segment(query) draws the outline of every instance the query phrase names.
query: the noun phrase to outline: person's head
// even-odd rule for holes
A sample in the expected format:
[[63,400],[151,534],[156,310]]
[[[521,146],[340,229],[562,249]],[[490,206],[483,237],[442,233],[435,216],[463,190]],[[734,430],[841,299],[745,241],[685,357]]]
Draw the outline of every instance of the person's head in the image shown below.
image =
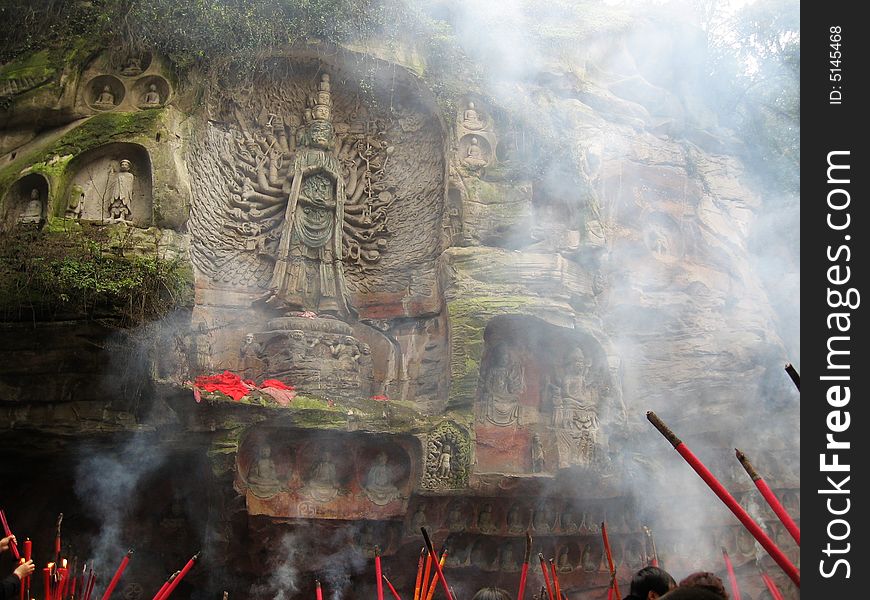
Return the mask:
[[676,587],[676,582],[670,574],[661,568],[652,566],[648,566],[639,570],[633,577],[630,586],[630,593],[625,600],[654,600],[662,596]]
[[510,594],[505,590],[495,587],[486,587],[477,591],[471,600],[512,600]]
[[729,596],[722,579],[713,573],[709,572],[694,572],[679,582],[679,587],[694,587],[703,589],[717,594],[720,599],[728,600]]
[[686,587],[678,587],[661,597],[661,600],[722,600],[722,596],[707,589],[701,587],[691,586]]

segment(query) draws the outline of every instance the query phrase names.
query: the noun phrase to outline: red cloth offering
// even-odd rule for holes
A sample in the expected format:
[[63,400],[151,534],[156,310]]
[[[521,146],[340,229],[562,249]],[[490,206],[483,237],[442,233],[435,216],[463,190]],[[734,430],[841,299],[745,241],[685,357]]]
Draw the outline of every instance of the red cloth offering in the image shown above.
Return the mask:
[[243,380],[240,376],[229,371],[225,371],[221,374],[197,376],[193,384],[194,397],[197,402],[201,402],[201,391],[210,392],[218,391],[238,401],[252,391],[259,390],[273,397],[275,401],[284,406],[288,405],[296,395],[295,388],[276,379],[266,379],[259,387],[254,380]]

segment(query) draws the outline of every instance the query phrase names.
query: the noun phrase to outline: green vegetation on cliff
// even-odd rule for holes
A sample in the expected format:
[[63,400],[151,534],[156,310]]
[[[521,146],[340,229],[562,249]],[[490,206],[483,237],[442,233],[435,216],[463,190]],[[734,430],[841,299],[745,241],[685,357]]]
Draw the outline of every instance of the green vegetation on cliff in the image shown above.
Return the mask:
[[164,259],[156,252],[151,256],[133,255],[124,252],[125,244],[123,233],[106,227],[77,223],[68,230],[60,226],[59,221],[42,230],[20,226],[2,236],[0,243],[0,320],[16,321],[26,319],[108,318],[127,325],[137,325],[159,317],[175,309],[192,304],[192,273],[188,264],[183,259]]

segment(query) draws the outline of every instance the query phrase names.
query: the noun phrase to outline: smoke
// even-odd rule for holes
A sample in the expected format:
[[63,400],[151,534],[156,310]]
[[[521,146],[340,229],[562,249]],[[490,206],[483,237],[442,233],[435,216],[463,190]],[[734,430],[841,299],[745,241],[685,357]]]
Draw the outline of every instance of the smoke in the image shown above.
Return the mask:
[[130,531],[130,524],[128,520],[136,506],[141,484],[145,478],[163,465],[166,455],[150,436],[135,433],[123,446],[107,451],[98,451],[83,458],[76,466],[75,491],[86,511],[98,524],[98,533],[91,543],[91,556],[89,561],[101,575],[100,580],[105,584],[127,551],[135,546],[136,540],[125,538],[123,534]]
[[288,600],[294,597],[295,593],[299,591],[299,577],[298,564],[305,553],[307,545],[304,534],[300,532],[294,532],[283,535],[274,552],[276,564],[271,570],[271,574],[267,582],[254,586],[251,590],[251,594],[255,597],[271,598],[275,600]]

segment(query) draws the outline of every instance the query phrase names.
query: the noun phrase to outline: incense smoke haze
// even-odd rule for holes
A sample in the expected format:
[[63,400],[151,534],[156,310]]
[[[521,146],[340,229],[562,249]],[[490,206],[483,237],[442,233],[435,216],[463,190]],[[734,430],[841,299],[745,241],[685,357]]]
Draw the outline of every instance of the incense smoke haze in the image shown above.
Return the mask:
[[[712,523],[733,524],[733,519],[644,418],[646,410],[656,410],[720,478],[745,479],[731,449],[743,449],[761,472],[798,471],[799,432],[797,395],[782,368],[785,361],[800,366],[799,321],[799,197],[749,172],[729,174],[719,179],[738,178],[753,198],[743,207],[740,199],[704,190],[709,171],[698,172],[698,161],[739,152],[742,146],[728,129],[725,116],[717,114],[704,76],[708,69],[704,33],[697,23],[694,3],[457,0],[408,4],[408,8],[448,23],[471,62],[481,67],[481,94],[510,115],[529,140],[524,159],[542,165],[537,185],[542,196],[562,202],[577,219],[565,227],[582,231],[585,215],[597,216],[605,230],[606,256],[599,268],[608,276],[609,288],[600,301],[597,317],[617,352],[625,412],[624,432],[612,442],[611,457],[632,483],[641,520],[663,527],[678,523],[684,551],[689,554]],[[655,154],[659,145],[665,146],[673,173],[698,184],[701,192],[678,194],[667,201],[688,206],[692,202],[698,223],[674,223],[680,242],[693,248],[694,271],[686,275],[680,262],[640,262],[636,244],[626,243],[625,221],[641,227],[650,214],[625,215],[626,206],[613,206],[595,176],[598,166],[630,162],[667,162]],[[124,448],[86,458],[77,469],[77,494],[101,525],[91,558],[105,569],[113,569],[133,542],[120,537],[139,485],[165,463],[166,455],[144,435],[136,435]],[[300,580],[299,564],[310,550],[310,530],[301,525],[278,541],[270,578],[251,589],[252,595],[288,600],[311,582]],[[371,561],[337,536],[334,556],[320,558],[326,567],[319,575],[328,599],[353,598],[350,578],[370,567]],[[530,246],[533,224],[502,241],[503,247],[524,250]],[[582,45],[571,40],[575,32],[592,32],[599,26],[606,33],[584,36]],[[643,302],[648,310],[630,320],[631,302]],[[732,236],[724,240],[710,233],[713,221]],[[791,463],[776,464],[770,452],[782,458],[784,451],[795,457]],[[766,509],[751,500],[747,508],[757,517]],[[719,285],[714,290],[702,281],[709,272]],[[667,531],[656,532],[661,547],[670,542]],[[714,571],[719,565],[698,565]]]
[[166,455],[150,437],[137,433],[121,447],[87,456],[76,467],[76,493],[88,513],[99,525],[99,532],[91,544],[91,556],[87,558],[89,565],[93,565],[98,576],[94,594],[104,589],[124,555],[131,548],[135,549],[137,542],[121,535],[131,530],[127,520],[137,507],[141,483],[163,465]]

